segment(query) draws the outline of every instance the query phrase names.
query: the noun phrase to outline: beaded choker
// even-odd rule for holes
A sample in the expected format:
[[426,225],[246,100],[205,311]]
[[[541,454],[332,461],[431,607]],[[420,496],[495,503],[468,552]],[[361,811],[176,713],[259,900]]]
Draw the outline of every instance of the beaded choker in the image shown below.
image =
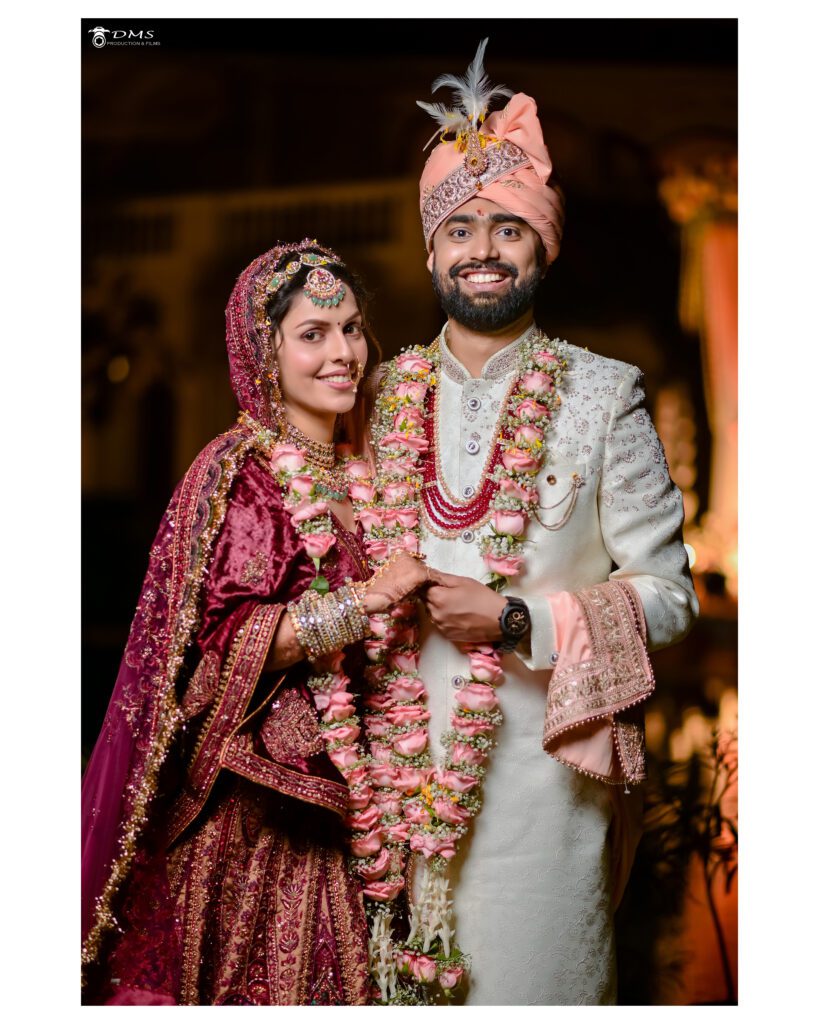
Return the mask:
[[334,442],[319,442],[311,438],[297,427],[288,422],[286,426],[286,438],[299,448],[306,452],[308,460],[315,466],[322,469],[332,469],[336,462],[336,452]]

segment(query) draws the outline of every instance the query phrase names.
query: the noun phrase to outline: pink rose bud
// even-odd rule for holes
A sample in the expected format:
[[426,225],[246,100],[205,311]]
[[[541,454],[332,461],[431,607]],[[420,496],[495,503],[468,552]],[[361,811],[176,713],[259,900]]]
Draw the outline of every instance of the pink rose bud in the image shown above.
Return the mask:
[[369,774],[366,765],[359,765],[359,766],[346,772],[345,774],[345,778],[349,786],[356,786],[369,780]]
[[514,512],[503,510],[498,510],[493,513],[492,518],[492,523],[495,529],[498,533],[510,535],[514,537],[522,536],[526,530],[527,520],[522,512]]
[[354,714],[355,708],[354,704],[355,700],[354,695],[343,691],[337,691],[330,694],[328,705],[322,717],[323,722],[343,721]]
[[399,705],[399,706],[391,708],[385,713],[385,717],[393,726],[401,726],[415,723],[428,721],[430,717],[430,712],[420,705]]
[[530,473],[535,471],[539,465],[538,459],[532,456],[527,450],[515,447],[510,447],[502,455],[502,462],[505,468],[511,472],[521,472]]
[[421,832],[414,832],[410,839],[410,848],[414,851],[421,852],[426,859],[438,854],[446,859],[451,859],[455,854],[455,840],[450,834],[438,835]]
[[499,484],[501,492],[504,494],[518,499],[525,504],[537,504],[539,500],[539,496],[536,490],[530,489],[525,487],[520,483],[508,477],[502,477]]
[[551,376],[541,371],[530,371],[521,378],[520,384],[523,390],[539,395],[542,395],[550,391],[553,383]]
[[391,764],[393,752],[391,746],[381,743],[375,742],[371,742],[370,747],[370,754],[374,761],[384,765]]
[[523,563],[523,558],[516,556],[497,556],[487,553],[483,557],[485,563],[490,571],[499,575],[509,577],[517,575],[521,570]]
[[380,464],[381,472],[384,476],[391,477],[404,477],[414,474],[418,469],[416,456],[412,455],[392,455],[394,456],[384,458]]
[[388,542],[382,539],[366,539],[364,543],[369,559],[376,561],[380,561],[386,558],[389,553],[389,546]]
[[299,475],[290,479],[288,486],[291,494],[296,496],[300,499],[305,497],[309,497],[313,490],[314,482],[311,476],[307,475]]
[[401,799],[390,790],[380,790],[375,793],[373,800],[381,815],[397,815],[401,813],[402,803]]
[[405,551],[417,553],[419,549],[419,542],[417,537],[414,533],[406,532],[399,539],[399,546]]
[[389,837],[392,842],[404,842],[409,838],[410,826],[406,821],[405,822],[391,826],[387,831]]
[[387,661],[393,670],[402,673],[413,673],[417,671],[418,657],[417,652],[403,651],[405,652],[393,652],[388,656]]
[[373,797],[374,793],[371,787],[364,785],[355,790],[350,792],[348,799],[348,808],[351,810],[361,810],[368,806]]
[[373,785],[381,787],[392,787],[395,781],[396,773],[398,769],[392,766],[372,765],[370,772],[370,779]]
[[442,988],[448,993],[457,986],[463,976],[464,970],[462,967],[446,967],[438,976],[438,981]]
[[328,752],[329,758],[338,769],[343,772],[344,768],[352,766],[359,758],[359,756],[355,749],[349,746],[343,746]]
[[401,504],[407,500],[412,496],[412,489],[410,485],[404,482],[394,482],[386,485],[383,490],[383,499],[386,505],[396,505]]
[[393,700],[401,701],[410,700],[420,700],[427,694],[424,686],[422,680],[417,677],[405,676],[398,676],[390,682],[387,688],[385,696]]
[[424,415],[422,411],[415,407],[409,406],[403,408],[394,416],[393,425],[396,431],[417,430],[424,427]]
[[364,508],[359,510],[355,513],[355,517],[362,525],[365,532],[368,533],[375,527],[380,527],[383,523],[383,518],[380,512],[371,508]]
[[414,529],[418,523],[418,510],[411,508],[399,508],[394,510],[398,524],[405,529]]
[[388,735],[392,728],[391,724],[384,718],[379,716],[364,715],[364,722],[369,734],[376,737],[384,737]]
[[327,513],[329,507],[326,501],[306,501],[298,505],[291,517],[291,522],[295,525]]
[[376,495],[376,488],[371,484],[360,482],[354,482],[349,489],[349,496],[351,500],[363,502],[372,502]]
[[542,441],[544,437],[543,431],[529,424],[525,424],[517,428],[514,432],[514,439],[517,444],[533,444],[538,441]]
[[550,418],[551,415],[548,407],[532,399],[525,399],[515,407],[514,412],[515,416],[527,422],[531,422],[543,418]]
[[557,363],[559,360],[550,351],[542,350],[534,354],[534,361],[541,365],[545,365]]
[[298,448],[294,445],[288,444],[276,445],[270,460],[270,467],[274,473],[285,471],[289,473],[297,472],[306,465],[306,461],[303,450]]
[[373,882],[367,885],[363,889],[364,895],[376,900],[387,902],[395,898],[404,886],[404,881],[402,877],[393,882]]
[[403,976],[407,976],[411,974],[411,966],[417,955],[407,950],[402,950],[395,953],[395,964],[398,973]]
[[366,640],[364,643],[365,652],[367,657],[370,661],[377,662],[387,654],[390,649],[390,645],[384,640],[376,638],[377,639]]
[[411,966],[411,971],[413,975],[419,982],[428,983],[434,981],[437,971],[437,966],[436,961],[432,958],[422,954],[416,956]]
[[397,767],[394,784],[402,793],[409,794],[416,792],[429,781],[431,770],[408,767]]
[[353,743],[359,736],[361,731],[359,726],[351,724],[331,728],[325,735],[328,740],[345,743]]
[[323,711],[329,706],[330,698],[329,692],[319,692],[314,694],[314,702],[318,710]]
[[492,722],[477,720],[470,718],[464,718],[457,715],[452,715],[451,720],[452,727],[465,736],[470,737],[492,733],[495,727]]
[[457,772],[451,769],[438,770],[437,777],[439,784],[455,792],[462,793],[467,792],[478,785],[479,780],[474,776]]
[[482,683],[495,683],[500,681],[503,676],[503,671],[496,658],[484,654],[472,653],[469,657],[470,672],[475,679]]
[[374,881],[383,877],[389,869],[391,857],[390,852],[387,848],[382,848],[375,860],[365,862],[356,864],[355,869],[356,873],[366,881]]
[[369,479],[373,474],[369,463],[364,460],[353,460],[344,464],[344,471],[346,475],[354,479]]
[[314,558],[321,558],[325,556],[330,549],[336,542],[336,538],[332,533],[326,532],[321,533],[305,534],[302,537],[305,550],[309,557]]
[[483,683],[471,683],[455,692],[455,699],[462,709],[478,712],[487,712],[498,708],[498,701],[496,693],[493,687]]
[[414,403],[420,403],[425,397],[427,390],[427,385],[419,382],[402,382],[396,386],[394,393],[397,397],[408,398]]
[[391,644],[397,631],[395,625],[392,620],[391,616],[382,613],[378,613],[369,616],[369,625],[371,633],[378,639],[387,639]]
[[396,431],[392,431],[384,436],[381,441],[382,447],[391,448],[402,448],[407,447],[419,453],[427,452],[429,445],[429,441],[421,434],[407,434]]
[[412,353],[403,353],[396,358],[396,367],[403,373],[418,375],[422,376],[427,375],[432,368],[433,364],[428,360],[422,357]]
[[487,754],[474,748],[468,744],[461,742],[455,742],[452,746],[451,751],[452,761],[455,763],[462,763],[475,766],[484,763],[487,758]]
[[413,824],[427,824],[432,820],[429,811],[421,804],[417,802],[413,802],[406,805],[404,809],[405,820]]
[[443,797],[433,800],[433,809],[437,817],[442,821],[452,824],[462,824],[469,820],[471,815],[467,810],[456,803]]
[[413,756],[420,753],[425,749],[427,742],[428,734],[426,729],[419,729],[403,734],[393,740],[392,745],[395,751],[403,756]]
[[383,845],[384,837],[384,831],[380,828],[375,828],[361,837],[352,840],[350,844],[350,850],[353,856],[358,857],[366,857],[371,856],[379,852]]
[[394,703],[388,694],[374,693],[369,693],[364,699],[364,706],[370,710],[379,711],[384,711]]
[[358,831],[366,832],[379,822],[381,817],[379,809],[375,806],[371,806],[354,814],[348,814],[344,820],[346,827]]

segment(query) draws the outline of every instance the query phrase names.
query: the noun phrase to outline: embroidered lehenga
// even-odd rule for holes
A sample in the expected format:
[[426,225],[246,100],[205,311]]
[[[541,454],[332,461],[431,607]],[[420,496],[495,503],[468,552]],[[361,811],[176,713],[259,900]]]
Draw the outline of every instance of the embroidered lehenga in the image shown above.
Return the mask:
[[[341,817],[347,811],[347,784],[325,752],[304,661],[279,674],[263,671],[270,644],[287,603],[306,591],[316,569],[300,543],[254,427],[268,416],[261,382],[263,361],[253,297],[255,278],[266,269],[261,256],[240,276],[226,312],[232,383],[242,407],[254,420],[241,421],[200,453],[174,494],[151,550],[148,570],[117,682],[83,785],[83,953],[87,1002],[170,1004],[364,1004],[367,998],[367,935],[360,885],[348,871]],[[332,589],[370,574],[358,539],[334,521],[336,544],[321,568]],[[356,650],[345,653],[346,672],[355,680]]]

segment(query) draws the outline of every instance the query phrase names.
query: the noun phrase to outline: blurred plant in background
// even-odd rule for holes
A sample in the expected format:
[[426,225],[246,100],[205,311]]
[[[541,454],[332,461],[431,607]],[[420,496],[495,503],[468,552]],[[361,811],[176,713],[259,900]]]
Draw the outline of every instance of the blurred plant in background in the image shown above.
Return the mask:
[[[734,968],[720,903],[732,893],[738,867],[738,821],[736,811],[738,770],[736,734],[713,730],[709,744],[683,761],[649,760],[649,776],[645,784],[645,829],[625,897],[617,915],[620,1003],[631,1005],[687,1002],[686,989],[691,987],[686,975],[692,955],[689,943],[701,946],[713,936],[716,940],[724,989],[723,999],[716,993],[707,1001],[731,1006],[737,1003]],[[697,913],[704,894],[708,914]],[[710,928],[712,936],[703,935],[702,928]]]

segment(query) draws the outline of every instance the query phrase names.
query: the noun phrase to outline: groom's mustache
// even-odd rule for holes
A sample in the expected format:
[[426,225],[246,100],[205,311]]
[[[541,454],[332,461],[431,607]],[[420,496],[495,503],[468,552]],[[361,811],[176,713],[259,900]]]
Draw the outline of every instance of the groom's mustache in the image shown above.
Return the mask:
[[453,280],[465,271],[502,271],[510,275],[513,279],[519,276],[518,268],[512,264],[498,261],[489,261],[481,263],[471,262],[457,265],[450,269],[449,275]]

